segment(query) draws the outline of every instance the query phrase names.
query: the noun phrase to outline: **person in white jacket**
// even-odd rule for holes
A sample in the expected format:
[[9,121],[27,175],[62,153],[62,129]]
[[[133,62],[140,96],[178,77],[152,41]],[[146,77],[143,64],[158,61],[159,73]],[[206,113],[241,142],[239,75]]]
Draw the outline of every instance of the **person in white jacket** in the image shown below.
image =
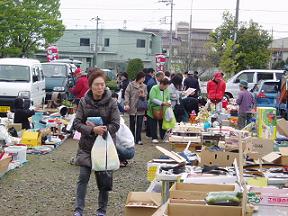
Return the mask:
[[128,162],[127,160],[129,160],[133,158],[135,154],[135,144],[133,135],[130,130],[126,125],[124,120],[121,116],[120,119],[120,127],[118,131],[116,133],[116,147],[118,155],[120,162],[120,167],[124,167],[127,166]]

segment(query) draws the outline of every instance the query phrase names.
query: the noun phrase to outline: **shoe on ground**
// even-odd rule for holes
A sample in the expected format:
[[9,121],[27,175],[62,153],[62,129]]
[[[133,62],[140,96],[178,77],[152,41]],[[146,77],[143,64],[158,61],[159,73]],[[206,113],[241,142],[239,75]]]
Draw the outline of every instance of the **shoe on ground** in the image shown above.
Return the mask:
[[138,141],[137,144],[139,145],[143,145],[143,142],[142,141]]
[[74,212],[73,216],[82,216],[82,214],[81,213],[77,211],[78,212]]
[[106,216],[106,213],[98,211],[97,210],[96,216]]
[[153,138],[152,143],[158,143],[160,142],[156,139],[154,139]]
[[126,167],[128,165],[128,161],[126,160],[122,161],[120,161],[120,165],[121,169],[122,167]]

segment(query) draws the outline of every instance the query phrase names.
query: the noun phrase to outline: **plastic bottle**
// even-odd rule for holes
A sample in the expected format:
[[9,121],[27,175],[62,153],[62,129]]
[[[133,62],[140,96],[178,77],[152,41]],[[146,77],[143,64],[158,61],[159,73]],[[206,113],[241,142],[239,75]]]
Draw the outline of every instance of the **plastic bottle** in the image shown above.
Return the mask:
[[197,123],[196,118],[197,116],[195,111],[193,109],[190,115],[189,122],[192,124],[196,124]]

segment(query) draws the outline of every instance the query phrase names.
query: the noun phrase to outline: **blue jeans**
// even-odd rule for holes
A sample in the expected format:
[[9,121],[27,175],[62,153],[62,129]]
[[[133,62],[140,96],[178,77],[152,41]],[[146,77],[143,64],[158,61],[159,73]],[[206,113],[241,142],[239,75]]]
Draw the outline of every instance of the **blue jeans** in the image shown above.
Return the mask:
[[115,147],[117,148],[117,150],[118,156],[120,161],[123,161],[128,160],[133,158],[135,154],[135,147],[125,148],[127,147],[120,146]]

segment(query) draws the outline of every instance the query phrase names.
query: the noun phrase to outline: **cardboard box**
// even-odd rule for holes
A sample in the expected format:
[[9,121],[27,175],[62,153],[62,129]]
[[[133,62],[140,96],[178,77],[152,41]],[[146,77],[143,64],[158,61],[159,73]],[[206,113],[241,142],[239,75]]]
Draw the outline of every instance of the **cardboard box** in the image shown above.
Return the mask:
[[252,204],[261,205],[283,206],[288,206],[288,189],[269,188],[252,187],[249,191],[253,193],[249,193],[248,197],[248,201],[252,203]]
[[261,138],[269,139],[274,140],[276,139],[277,129],[276,110],[275,108],[269,107],[258,107],[257,110],[257,121],[256,121],[258,133],[258,137]]
[[167,216],[165,215],[174,216],[241,216],[242,214],[242,208],[240,207],[228,206],[205,205],[201,204],[195,204],[175,203],[169,203],[166,208],[165,210],[161,209],[153,214],[153,216]]
[[247,143],[245,150],[246,153],[256,153],[260,156],[258,157],[262,157],[272,152],[273,152],[274,141],[269,139],[265,139],[261,138],[253,137],[251,143]]
[[170,192],[170,199],[179,199],[193,201],[197,201],[204,200],[209,192],[228,191],[234,191],[235,189],[235,185],[227,185],[207,184],[194,184],[180,183],[176,183],[171,187]]
[[237,153],[228,152],[218,151],[213,152],[205,148],[204,148],[200,154],[200,166],[205,166],[203,165],[211,166],[215,165],[216,166],[220,166],[224,167],[229,166],[233,166],[233,163],[235,159],[239,160],[239,154]]
[[22,124],[20,123],[11,123],[13,124],[8,124],[7,128],[9,129],[13,127],[15,128],[17,132],[21,131],[22,129]]
[[159,193],[139,192],[130,192],[128,195],[125,207],[125,216],[150,216],[154,214],[160,206],[161,204],[161,194]]
[[288,121],[287,121],[284,119],[280,119],[278,120],[277,121],[277,130],[279,134],[283,136],[288,137]]
[[288,147],[280,147],[279,150],[280,151],[279,153],[275,152],[271,152],[271,153],[263,157],[262,156],[263,161],[270,163],[281,165],[288,166]]

